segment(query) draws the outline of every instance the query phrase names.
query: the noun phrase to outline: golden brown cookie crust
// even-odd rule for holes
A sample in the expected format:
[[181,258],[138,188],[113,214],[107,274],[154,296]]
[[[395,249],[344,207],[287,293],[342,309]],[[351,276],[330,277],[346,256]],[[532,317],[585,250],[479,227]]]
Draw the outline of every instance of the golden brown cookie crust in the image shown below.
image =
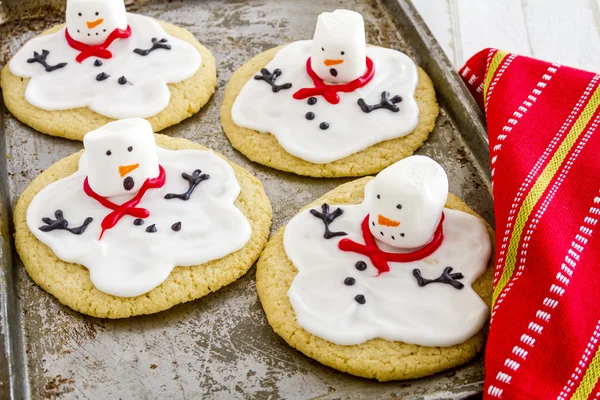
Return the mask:
[[[115,120],[98,114],[86,107],[66,110],[50,111],[38,108],[28,103],[24,96],[29,79],[15,76],[11,73],[7,64],[0,73],[0,82],[6,107],[18,120],[42,133],[74,140],[82,140],[85,134]],[[209,100],[215,90],[216,84],[216,68],[215,59],[209,50],[197,41],[189,31],[171,24],[161,21],[157,21],[167,33],[191,44],[200,54],[202,58],[202,65],[192,77],[175,84],[168,84],[171,95],[170,104],[158,114],[147,119],[151,124],[155,133],[176,124],[198,112]],[[62,28],[63,24],[54,27],[42,33],[42,35],[53,33]]]
[[419,110],[419,118],[418,125],[412,133],[403,137],[382,142],[354,154],[327,164],[314,164],[291,155],[282,148],[274,136],[238,126],[232,120],[232,107],[243,86],[263,67],[269,63],[281,47],[277,47],[259,54],[251,59],[233,74],[226,88],[221,109],[221,122],[225,133],[234,147],[250,159],[255,162],[280,170],[313,177],[335,177],[362,176],[377,173],[392,164],[413,154],[425,141],[434,127],[439,111],[433,84],[428,75],[420,67],[418,70],[419,80],[415,95]]
[[[299,326],[287,293],[298,271],[286,255],[283,244],[284,226],[270,239],[257,264],[256,281],[257,291],[269,323],[275,332],[289,344],[309,357],[338,370],[362,377],[375,379],[382,381],[412,379],[430,375],[465,363],[473,359],[483,348],[487,327],[462,344],[450,347],[428,347],[378,339],[373,339],[359,345],[346,346],[338,345],[311,334]],[[366,177],[342,185],[305,207],[304,209],[316,207],[325,202],[336,205],[361,203],[364,195],[364,186],[373,177]],[[486,272],[473,285],[473,289],[489,306],[491,303],[493,275],[493,260],[491,259]],[[455,196],[450,193],[445,207],[462,211],[480,217]],[[488,229],[493,245],[494,241],[493,230],[488,225]]]
[[[241,192],[235,202],[236,207],[247,217],[253,231],[248,242],[243,248],[220,259],[196,266],[188,267],[176,267],[162,284],[144,295],[128,298],[117,297],[101,292],[94,287],[90,279],[88,270],[81,265],[65,262],[57,258],[51,249],[36,239],[27,226],[26,219],[27,209],[33,198],[40,190],[53,182],[66,177],[76,172],[82,151],[57,162],[32,181],[20,197],[14,211],[15,235],[16,248],[27,271],[35,283],[54,296],[63,304],[79,312],[101,318],[122,318],[138,315],[155,313],[172,307],[177,304],[200,298],[233,282],[245,274],[258,258],[267,241],[270,229],[272,212],[270,203],[259,180],[239,165],[230,162],[241,188]],[[156,135],[157,145],[170,150],[182,150],[187,149],[206,150],[205,147],[180,138],[173,138],[163,135]]]

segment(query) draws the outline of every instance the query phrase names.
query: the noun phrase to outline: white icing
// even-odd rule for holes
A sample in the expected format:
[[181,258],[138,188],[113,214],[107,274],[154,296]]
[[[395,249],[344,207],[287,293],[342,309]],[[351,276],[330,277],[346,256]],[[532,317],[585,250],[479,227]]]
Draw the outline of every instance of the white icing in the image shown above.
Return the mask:
[[[112,210],[104,207],[96,200],[87,196],[83,190],[83,183],[93,164],[87,149],[81,158],[78,171],[72,175],[48,185],[35,196],[27,210],[27,223],[30,230],[41,242],[50,247],[57,257],[67,262],[80,264],[88,268],[93,285],[101,291],[115,296],[128,297],[144,294],[162,283],[175,266],[194,266],[223,257],[243,247],[251,237],[251,227],[242,212],[233,205],[240,192],[240,186],[230,165],[211,151],[189,150],[171,151],[156,147],[159,162],[166,172],[166,184],[161,188],[148,190],[137,207],[145,208],[151,213],[142,226],[133,225],[134,217],[126,214],[114,227],[105,231],[100,241],[101,222]],[[43,226],[42,218],[47,217],[54,219],[55,210],[62,210],[70,228],[80,226],[87,217],[94,219],[81,236],[64,230],[42,231],[38,228]],[[164,198],[167,193],[185,193],[190,185],[181,176],[183,172],[190,174],[197,169],[210,175],[209,179],[198,184],[188,200]],[[132,198],[133,194],[108,198],[114,203],[120,205]],[[170,228],[175,222],[181,222],[181,230],[177,232]],[[145,230],[150,224],[155,224],[157,231],[151,234]],[[123,182],[115,166],[113,170],[116,182]],[[143,162],[143,156],[133,161]]]
[[[66,41],[64,27],[55,33],[34,38],[30,41],[10,60],[9,67],[12,74],[30,79],[25,92],[25,99],[36,107],[47,110],[62,110],[85,107],[105,116],[118,119],[132,117],[147,118],[157,114],[167,107],[171,98],[167,84],[179,82],[191,77],[200,68],[202,60],[197,50],[188,43],[166,33],[156,21],[144,16],[128,13],[127,21],[131,29],[131,36],[126,39],[117,39],[108,48],[112,53],[112,59],[103,59],[92,56],[79,63],[75,59],[81,52],[71,47]],[[33,57],[34,51],[41,54],[43,49],[49,51],[46,61],[52,66],[66,61],[66,66],[48,73],[40,63],[28,63],[27,60]],[[142,56],[133,52],[135,48],[148,49],[152,47],[152,38],[165,39],[172,49],[157,49],[146,56]],[[111,76],[107,80],[96,81],[96,76],[103,72]],[[123,75],[129,83],[119,85],[118,80]],[[103,64],[98,67],[94,66],[95,60],[100,60]]]
[[[392,247],[404,249],[413,249],[426,245],[431,239],[439,223],[444,206],[446,202],[448,190],[448,182],[446,173],[440,165],[429,157],[421,156],[411,156],[393,164],[379,173],[376,178],[366,185],[364,202],[370,215],[369,227],[373,235],[382,242]],[[381,219],[389,224],[380,225]]]
[[[313,69],[322,80],[332,83],[348,83],[362,76],[366,69],[366,43],[363,18],[361,14],[348,10],[336,10],[332,12],[326,12],[319,15],[316,26],[311,53],[311,64]],[[336,75],[331,74],[331,68],[335,69]]]
[[[157,177],[159,173],[159,164],[154,137],[150,123],[143,119],[132,118],[113,122],[85,135],[84,140],[88,165],[88,178],[90,186],[95,192],[104,197],[132,194],[136,193],[147,179]],[[124,178],[133,178],[133,186],[127,190],[124,186]]]
[[[368,257],[356,253],[340,251],[337,247],[340,237],[325,240],[322,235],[323,223],[306,210],[292,219],[285,230],[284,243],[286,253],[299,272],[288,291],[299,325],[309,332],[337,344],[344,345],[359,344],[374,338],[428,346],[450,346],[462,343],[479,331],[488,317],[488,308],[470,286],[484,271],[491,252],[488,233],[483,224],[475,217],[453,210],[445,210],[444,233],[445,237],[441,246],[430,256],[423,260],[406,263],[389,263],[391,271],[378,275]],[[332,224],[332,230],[347,232],[350,239],[364,244],[359,226],[368,211],[364,205],[341,206],[345,213]],[[424,278],[436,279],[448,265],[465,276],[461,281],[465,286],[460,291],[446,284],[434,283],[420,288],[412,272],[414,268],[419,268]],[[368,264],[367,270],[360,272],[355,267],[355,263],[361,260]],[[358,304],[353,298],[362,293],[367,301],[364,305]],[[348,286],[343,282],[348,276],[356,279],[356,285]]]
[[[401,179],[392,182],[389,176],[406,177],[405,166],[421,166],[421,171],[411,176],[419,182],[423,182],[438,194],[427,199],[436,212],[436,197],[445,199],[446,193],[440,197],[439,189],[448,186],[433,161],[428,163],[416,156],[407,159],[403,165],[395,164],[381,173],[365,187],[366,199],[361,205],[330,205],[330,213],[339,206],[344,212],[329,225],[332,231],[343,231],[349,235],[323,239],[324,223],[308,210],[301,212],[288,223],[284,235],[284,247],[287,255],[298,271],[288,292],[299,325],[309,332],[334,343],[342,345],[354,345],[376,338],[426,346],[451,346],[465,342],[482,328],[488,317],[488,308],[470,286],[485,271],[491,254],[491,243],[486,226],[479,218],[460,211],[444,209],[443,240],[441,245],[425,259],[407,263],[389,262],[390,271],[380,273],[367,256],[358,253],[339,250],[338,243],[345,238],[359,243],[365,243],[360,226],[366,215],[380,209],[374,189],[390,185],[385,193],[403,199],[403,207],[395,217],[403,223],[393,232],[386,231],[385,235],[405,233],[403,240],[411,241],[411,234],[420,235],[422,230],[409,225],[427,219],[426,210],[418,201],[407,201],[405,196],[412,194],[413,188],[406,189],[406,182]],[[463,289],[457,289],[448,284],[432,283],[420,288],[412,270],[419,269],[423,277],[429,279],[438,278],[446,267],[453,267],[452,273],[462,273]],[[402,250],[385,244],[377,240],[378,247],[385,252],[407,253],[406,247]],[[360,272],[355,266],[358,261],[365,261],[367,269]],[[366,304],[359,304],[354,298],[363,294]],[[352,286],[344,283],[347,277],[355,278],[355,282]]]
[[75,40],[88,44],[95,45],[104,43],[112,31],[116,29],[126,29],[127,25],[127,16],[125,6],[123,0],[68,0],[66,10],[66,25],[71,35]]
[[[365,86],[353,92],[339,94],[340,100],[338,104],[330,104],[322,96],[318,96],[316,105],[308,105],[306,99],[297,100],[292,97],[298,89],[315,87],[306,70],[306,60],[312,55],[313,41],[299,41],[290,44],[281,49],[265,67],[271,72],[278,68],[283,72],[277,79],[276,84],[292,83],[292,88],[274,93],[265,81],[252,79],[245,84],[233,105],[232,116],[236,125],[265,133],[272,133],[284,149],[292,155],[316,164],[330,163],[383,141],[404,136],[413,131],[417,124],[419,112],[414,96],[418,78],[417,67],[409,57],[398,51],[376,47],[367,47],[366,54],[374,61],[375,71],[373,79]],[[382,91],[388,91],[391,97],[400,95],[404,101],[397,104],[400,109],[398,113],[382,108],[365,114],[356,103],[361,97],[369,104],[379,104]],[[304,115],[312,111],[316,116],[313,120],[307,120]],[[329,128],[323,131],[319,126],[321,122],[329,122]]]

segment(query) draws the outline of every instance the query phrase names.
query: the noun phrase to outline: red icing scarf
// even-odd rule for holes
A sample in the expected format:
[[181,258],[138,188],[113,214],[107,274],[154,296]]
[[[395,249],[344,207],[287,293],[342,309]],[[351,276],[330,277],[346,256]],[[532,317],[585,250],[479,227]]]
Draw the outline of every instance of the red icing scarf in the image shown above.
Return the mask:
[[105,217],[101,224],[102,230],[98,240],[101,240],[105,231],[114,227],[123,216],[128,215],[138,218],[147,218],[150,214],[148,210],[143,208],[135,208],[139,203],[147,191],[150,189],[160,188],[165,185],[166,175],[163,167],[159,165],[159,175],[155,178],[147,179],[142,186],[137,194],[130,200],[120,205],[117,205],[93,191],[88,182],[88,178],[86,177],[83,184],[83,188],[86,194],[96,200],[102,205],[107,208],[114,210]]
[[81,52],[76,58],[76,61],[80,63],[89,57],[93,56],[105,59],[109,59],[112,57],[112,53],[107,49],[115,40],[127,38],[131,36],[131,30],[130,26],[127,26],[126,30],[118,29],[118,28],[111,32],[104,43],[97,45],[90,45],[77,41],[71,37],[67,29],[65,29],[65,36],[69,46]]
[[432,240],[427,245],[413,252],[407,253],[391,253],[383,251],[377,246],[376,241],[369,228],[369,213],[365,218],[361,224],[362,232],[365,244],[361,244],[347,238],[341,240],[338,244],[339,249],[343,251],[349,251],[368,256],[373,264],[378,270],[378,275],[382,273],[390,270],[388,262],[410,262],[420,260],[430,255],[439,248],[443,240],[443,222],[445,218],[443,213]]
[[311,58],[309,57],[306,63],[307,72],[312,79],[315,85],[313,88],[304,88],[297,91],[293,96],[295,99],[300,100],[313,96],[322,95],[330,104],[338,104],[340,99],[337,93],[340,92],[352,92],[363,87],[370,82],[374,75],[375,70],[373,61],[368,57],[366,57],[366,62],[367,70],[362,76],[346,84],[332,85],[325,84],[317,75],[311,67]]

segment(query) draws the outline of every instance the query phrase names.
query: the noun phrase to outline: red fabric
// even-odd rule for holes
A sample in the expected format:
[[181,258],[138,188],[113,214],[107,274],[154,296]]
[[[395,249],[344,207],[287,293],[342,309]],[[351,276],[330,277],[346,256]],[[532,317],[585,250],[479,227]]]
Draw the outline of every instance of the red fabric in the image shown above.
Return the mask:
[[101,224],[102,230],[98,240],[101,240],[105,231],[115,226],[123,216],[128,215],[138,218],[147,218],[150,214],[148,210],[143,208],[135,208],[139,203],[147,191],[151,189],[161,188],[165,184],[166,176],[163,167],[159,165],[159,175],[155,178],[147,179],[138,192],[132,199],[120,205],[115,204],[106,198],[99,195],[90,187],[87,176],[85,179],[83,186],[85,193],[96,200],[105,207],[115,211],[108,214],[103,220]]
[[434,234],[433,239],[426,245],[418,250],[408,253],[391,253],[381,250],[378,246],[369,228],[369,215],[366,216],[361,225],[364,242],[364,244],[359,243],[347,238],[341,240],[338,244],[339,250],[355,252],[369,257],[373,264],[378,270],[378,275],[391,270],[387,262],[410,262],[420,260],[432,254],[442,244],[443,238],[443,222],[445,217],[442,212],[442,216]]
[[70,47],[80,51],[80,54],[76,57],[76,61],[80,63],[89,57],[93,56],[105,59],[109,59],[112,57],[112,53],[107,49],[115,40],[127,38],[131,36],[131,29],[129,25],[125,30],[116,29],[109,35],[104,43],[97,45],[88,45],[72,38],[66,28],[65,31],[65,37]]
[[600,114],[600,75],[491,49],[485,49],[471,58],[459,72],[478,103],[485,111],[489,138],[496,227],[494,290],[490,329],[485,355],[485,378],[484,397],[492,399],[550,399],[593,398],[598,394],[600,370],[600,289]]
[[373,61],[367,56],[366,61],[367,71],[360,77],[346,84],[329,85],[324,83],[313,70],[311,66],[311,58],[308,58],[306,65],[307,72],[316,86],[312,88],[304,88],[297,91],[293,96],[294,98],[299,100],[318,95],[323,96],[330,104],[338,104],[340,99],[337,93],[340,92],[352,92],[363,87],[370,82],[374,75],[375,69]]

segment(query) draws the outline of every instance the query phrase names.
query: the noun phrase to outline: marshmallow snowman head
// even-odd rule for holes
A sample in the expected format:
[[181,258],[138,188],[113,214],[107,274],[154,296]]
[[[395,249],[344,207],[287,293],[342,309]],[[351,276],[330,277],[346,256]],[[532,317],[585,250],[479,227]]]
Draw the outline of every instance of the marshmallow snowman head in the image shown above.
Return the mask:
[[328,12],[320,14],[317,21],[311,52],[311,66],[313,70],[323,81],[331,83],[348,83],[362,76],[366,70],[366,42],[363,17],[358,13],[353,11],[340,9],[333,12]]
[[123,0],[68,0],[66,11],[66,23],[69,34],[72,38],[80,42],[90,45],[97,45],[105,42],[109,35],[116,29],[126,29],[128,24],[127,21],[127,16]]
[[448,193],[448,181],[446,173],[438,163],[426,156],[411,156],[400,161],[383,170],[371,181],[365,186],[365,203],[369,211],[369,227],[371,232],[376,239],[390,246],[401,249],[414,249],[425,245],[430,242],[439,224]]
[[134,118],[115,121],[85,135],[84,140],[85,154],[87,158],[88,174],[88,182],[91,188],[98,194],[104,197],[109,197],[128,194],[132,195],[139,191],[141,187],[147,179],[157,177],[159,173],[159,165],[154,135],[150,123],[143,119]]

